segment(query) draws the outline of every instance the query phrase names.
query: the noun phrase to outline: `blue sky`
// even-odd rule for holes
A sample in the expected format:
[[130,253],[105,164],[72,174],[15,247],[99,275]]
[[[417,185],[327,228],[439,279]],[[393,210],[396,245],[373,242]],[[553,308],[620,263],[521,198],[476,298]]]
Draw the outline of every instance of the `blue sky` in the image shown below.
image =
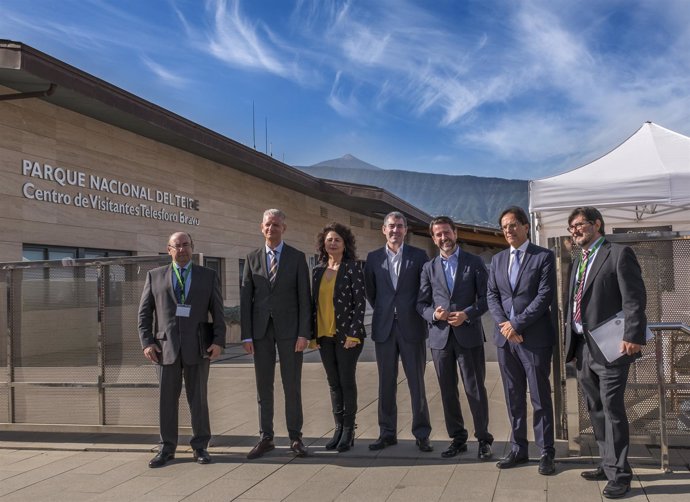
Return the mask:
[[253,146],[252,102],[256,113],[256,149],[266,150],[265,120],[272,155],[292,165],[308,165],[349,154],[386,169],[530,179],[556,174],[588,162],[616,147],[648,120],[690,136],[690,2],[683,0],[347,0],[0,0],[0,37],[22,42],[244,144]]

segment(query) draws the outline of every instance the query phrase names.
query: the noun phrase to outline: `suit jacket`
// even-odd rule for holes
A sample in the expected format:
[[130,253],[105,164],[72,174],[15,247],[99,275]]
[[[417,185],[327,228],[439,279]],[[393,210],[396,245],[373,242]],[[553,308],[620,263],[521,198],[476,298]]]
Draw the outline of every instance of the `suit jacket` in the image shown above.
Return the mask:
[[509,320],[512,307],[515,316],[511,323],[514,328],[523,338],[523,346],[534,348],[553,346],[556,340],[555,331],[551,317],[551,306],[556,288],[555,259],[552,251],[529,243],[522,257],[515,288],[511,287],[509,277],[510,248],[502,251],[493,257],[487,288],[488,307],[496,324],[494,332],[494,343],[501,348],[507,341],[500,331],[499,324]]
[[372,339],[376,342],[383,342],[388,339],[391,332],[395,312],[397,312],[401,336],[408,341],[412,341],[426,338],[428,334],[426,323],[416,310],[417,297],[419,292],[420,278],[423,266],[429,260],[426,252],[413,246],[403,245],[402,255],[397,285],[395,289],[391,280],[386,250],[385,246],[373,251],[368,254],[364,271],[367,298],[373,309],[372,326],[371,324]]
[[139,307],[138,328],[142,348],[155,343],[161,348],[160,364],[166,365],[174,363],[180,353],[184,364],[198,364],[202,359],[198,332],[200,323],[208,322],[209,313],[213,321],[214,344],[224,347],[226,330],[219,277],[214,270],[193,264],[191,272],[191,282],[185,303],[191,306],[190,317],[176,317],[177,301],[172,283],[172,266],[168,265],[148,271]]
[[274,321],[275,336],[279,339],[296,339],[302,337],[309,339],[311,335],[311,304],[309,280],[309,273],[304,253],[285,244],[279,258],[278,272],[274,285],[270,284],[266,262],[266,251],[264,246],[248,254],[245,263],[240,298],[241,326],[242,340],[264,338],[270,318]]
[[[637,258],[630,247],[611,243],[605,240],[597,252],[594,260],[587,274],[581,302],[581,309],[583,326],[590,351],[597,362],[608,366],[629,364],[642,354],[631,356],[624,355],[612,363],[608,363],[592,339],[588,332],[612,318],[622,310],[624,314],[624,340],[638,344],[646,344],[645,333],[647,322],[645,311],[646,307],[646,290]],[[566,361],[572,360],[575,355],[575,335],[572,329],[572,311],[577,271],[580,261],[578,259],[571,272],[566,323]]]
[[[336,338],[343,343],[347,337],[358,338],[361,342],[365,337],[364,318],[366,306],[366,301],[364,289],[364,277],[360,266],[355,260],[343,260],[337,272],[335,282],[333,299],[336,321]],[[325,264],[320,264],[314,267],[312,289],[313,293],[312,312],[312,337],[317,338],[317,313],[319,293],[321,280],[326,269]]]
[[[424,265],[421,274],[417,310],[427,322],[429,327],[429,346],[433,349],[444,349],[451,332],[461,347],[472,348],[482,345],[484,341],[484,333],[480,317],[487,311],[486,289],[488,272],[480,256],[459,250],[458,264],[453,291],[448,290],[440,256],[436,257]],[[445,321],[433,320],[434,311],[439,305],[450,311],[464,311],[469,318],[461,326],[452,327]]]

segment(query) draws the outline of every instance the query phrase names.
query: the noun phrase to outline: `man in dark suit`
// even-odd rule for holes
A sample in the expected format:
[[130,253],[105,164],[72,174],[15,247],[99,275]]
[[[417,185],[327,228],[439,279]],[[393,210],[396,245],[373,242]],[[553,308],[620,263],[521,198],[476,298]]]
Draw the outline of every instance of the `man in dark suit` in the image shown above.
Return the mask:
[[[224,347],[226,330],[219,277],[215,271],[191,263],[194,246],[191,236],[184,232],[177,232],[170,236],[167,247],[174,263],[148,271],[139,307],[138,330],[144,356],[156,365],[160,387],[159,406],[161,438],[159,452],[149,463],[149,468],[161,467],[174,458],[178,437],[178,406],[183,378],[191,415],[193,436],[190,442],[195,460],[202,465],[212,462],[206,447],[211,437],[207,393],[210,360],[216,359]],[[212,318],[212,342],[207,349],[204,335],[209,313]]]
[[[610,243],[604,238],[605,228],[603,216],[595,207],[578,207],[568,217],[568,229],[575,244],[582,249],[582,257],[576,261],[571,273],[565,343],[566,361],[576,360],[578,379],[588,407],[595,437],[599,447],[601,462],[597,469],[580,473],[586,480],[609,480],[602,494],[608,498],[622,498],[630,489],[632,471],[627,459],[629,447],[629,425],[625,407],[624,396],[630,366],[641,354],[641,346],[645,344],[646,318],[646,290],[637,258],[630,247]],[[624,318],[624,327],[620,344],[620,357],[609,363],[589,333],[622,311]]]
[[457,366],[459,366],[466,394],[474,421],[475,436],[478,440],[478,459],[490,460],[493,437],[488,430],[488,400],[485,384],[484,334],[480,318],[487,310],[486,290],[487,282],[487,270],[480,257],[461,250],[457,244],[457,236],[453,220],[445,215],[433,219],[430,224],[430,233],[441,254],[425,264],[421,275],[417,309],[429,324],[429,342],[440,388],[446,426],[452,441],[448,448],[442,453],[442,457],[449,458],[467,450],[468,432],[464,425],[459,399]]
[[489,278],[487,296],[489,309],[495,322],[494,341],[497,347],[497,354],[511,426],[511,451],[496,464],[501,469],[510,468],[528,461],[527,418],[526,397],[528,384],[533,410],[533,424],[535,441],[541,452],[538,472],[544,476],[555,473],[554,423],[550,381],[551,357],[556,338],[550,310],[556,285],[555,260],[552,252],[529,242],[529,219],[524,210],[516,205],[503,211],[499,218],[499,223],[510,248],[500,252],[493,257]]
[[428,452],[433,450],[429,440],[431,429],[428,407],[425,391],[424,377],[426,362],[426,345],[427,330],[425,320],[416,312],[416,306],[421,270],[428,257],[425,251],[403,243],[408,229],[404,214],[396,211],[385,216],[382,230],[387,241],[385,246],[369,253],[366,260],[365,277],[367,299],[374,309],[371,329],[375,347],[379,378],[379,395],[378,418],[380,430],[379,438],[368,447],[372,450],[378,450],[397,443],[397,406],[396,401],[398,365],[400,359],[406,376],[411,397],[412,415],[412,432],[421,451]]
[[301,379],[303,351],[307,346],[311,337],[311,306],[309,274],[304,253],[284,243],[283,236],[286,229],[285,214],[276,208],[264,211],[261,230],[265,238],[265,245],[247,255],[244,267],[240,301],[241,309],[241,328],[243,344],[246,352],[254,355],[255,371],[259,408],[260,440],[247,456],[248,460],[258,458],[274,448],[273,436],[274,398],[274,380],[277,348],[285,400],[286,420],[292,451],[299,456],[307,456],[307,451],[302,441],[303,417],[301,395]]

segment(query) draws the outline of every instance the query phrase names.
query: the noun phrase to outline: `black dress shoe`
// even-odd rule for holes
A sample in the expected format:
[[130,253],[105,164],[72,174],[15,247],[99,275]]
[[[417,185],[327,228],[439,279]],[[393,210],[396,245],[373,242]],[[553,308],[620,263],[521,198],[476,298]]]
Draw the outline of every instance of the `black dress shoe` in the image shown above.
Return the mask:
[[211,461],[211,457],[206,449],[195,449],[193,453],[194,460],[198,463],[201,464],[210,464],[212,460]]
[[478,448],[478,459],[485,461],[492,459],[492,454],[491,445],[488,441],[480,440]]
[[597,469],[593,470],[582,471],[580,474],[584,479],[591,481],[604,481],[608,479],[602,467],[600,465]]
[[497,462],[496,466],[500,469],[505,469],[514,467],[518,465],[528,463],[529,459],[528,456],[518,456],[517,452],[511,451],[503,458]]
[[250,460],[258,458],[262,456],[266,453],[274,449],[275,447],[274,443],[272,438],[268,437],[263,437],[252,449],[247,456],[247,459],[251,459]]
[[296,439],[291,442],[290,449],[295,453],[297,457],[306,457],[308,454],[307,448],[306,448],[301,439]]
[[459,454],[459,453],[467,451],[467,444],[463,442],[463,443],[452,441],[448,448],[441,453],[442,458],[451,458]]
[[555,459],[553,454],[546,453],[541,456],[539,463],[538,472],[542,475],[550,475],[554,474],[556,470],[555,465]]
[[615,481],[609,481],[603,491],[603,495],[607,498],[611,499],[620,498],[624,496],[630,489],[630,484],[624,483],[619,483]]
[[167,462],[174,459],[175,457],[174,453],[164,452],[159,452],[156,456],[151,459],[148,464],[150,468],[156,468],[164,466]]
[[424,437],[426,438],[420,438],[416,440],[416,444],[419,450],[423,452],[429,452],[433,451],[433,446],[431,445],[428,437]]
[[374,443],[369,444],[369,449],[373,451],[381,450],[388,446],[396,445],[398,440],[394,437],[387,437],[382,436],[377,439]]

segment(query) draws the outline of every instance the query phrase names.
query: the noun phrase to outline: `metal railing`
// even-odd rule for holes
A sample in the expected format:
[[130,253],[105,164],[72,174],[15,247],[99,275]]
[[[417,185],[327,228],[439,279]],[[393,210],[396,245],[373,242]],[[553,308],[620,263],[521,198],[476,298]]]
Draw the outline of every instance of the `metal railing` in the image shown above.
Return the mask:
[[[0,429],[59,431],[83,430],[111,431],[140,429],[149,432],[157,427],[158,383],[154,366],[143,358],[137,331],[139,301],[147,273],[151,269],[169,263],[170,257],[165,256],[127,257],[8,263],[0,264],[0,299],[0,323],[7,330],[0,330]],[[180,406],[180,425],[189,426],[188,406]],[[195,254],[194,260],[198,263],[200,256]]]
[[[677,427],[671,428],[677,433],[690,434],[690,378],[684,378],[677,372],[685,370],[690,374],[690,366],[686,364],[676,364],[681,358],[690,359],[690,350],[683,350],[680,355],[672,337],[669,351],[665,346],[663,332],[670,332],[672,336],[680,333],[685,339],[680,343],[690,349],[690,327],[684,324],[676,323],[658,323],[648,325],[655,334],[655,356],[658,382],[657,387],[659,395],[659,431],[661,462],[662,469],[666,472],[671,472],[669,456],[669,423],[675,423]],[[667,404],[668,399],[672,402],[670,413]],[[677,398],[681,396],[687,398],[680,402]]]

